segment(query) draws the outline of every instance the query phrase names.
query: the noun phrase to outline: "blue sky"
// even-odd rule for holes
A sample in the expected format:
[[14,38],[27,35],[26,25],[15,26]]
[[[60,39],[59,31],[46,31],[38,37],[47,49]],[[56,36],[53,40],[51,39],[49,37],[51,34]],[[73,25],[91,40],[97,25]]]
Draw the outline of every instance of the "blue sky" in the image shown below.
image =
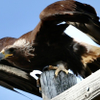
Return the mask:
[[[10,36],[18,38],[19,37],[23,34],[34,29],[37,24],[38,24],[39,20],[39,15],[42,10],[48,5],[58,0],[0,0],[0,38],[7,37],[5,36]],[[0,100],[29,100],[29,99],[19,94],[13,92],[4,88],[0,87]],[[78,0],[78,1],[92,5],[96,10],[98,15],[99,17],[100,15],[100,8],[99,3],[100,5],[100,0]],[[81,34],[75,30],[71,28],[70,27],[69,34],[70,32],[71,36],[75,36],[74,37],[86,42],[90,43],[94,44],[89,39],[85,37]],[[29,97],[34,100],[42,100],[42,99],[36,96],[29,94],[25,94]],[[74,35],[73,33],[74,31]],[[80,34],[77,34],[78,33]],[[78,37],[75,37],[76,36]]]

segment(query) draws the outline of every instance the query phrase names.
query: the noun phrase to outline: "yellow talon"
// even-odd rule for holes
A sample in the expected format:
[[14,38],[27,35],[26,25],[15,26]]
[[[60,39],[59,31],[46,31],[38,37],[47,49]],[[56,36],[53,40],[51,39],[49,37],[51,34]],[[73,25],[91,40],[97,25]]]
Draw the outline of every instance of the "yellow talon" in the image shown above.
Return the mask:
[[55,73],[56,78],[61,70],[62,71],[66,73],[67,74],[68,74],[68,70],[66,69],[65,68],[63,64],[60,64],[56,70]]
[[66,73],[67,74],[68,74],[68,70],[65,68],[63,64],[58,64],[60,65],[56,66],[49,65],[49,70],[54,69],[55,69],[55,76],[57,77],[60,71],[62,71]]

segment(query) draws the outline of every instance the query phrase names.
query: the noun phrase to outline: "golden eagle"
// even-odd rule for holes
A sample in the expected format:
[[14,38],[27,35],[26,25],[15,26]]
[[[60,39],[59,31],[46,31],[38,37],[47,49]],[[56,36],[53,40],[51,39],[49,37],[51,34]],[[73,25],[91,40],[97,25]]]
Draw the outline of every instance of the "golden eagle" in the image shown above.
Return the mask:
[[[15,40],[12,44],[8,43],[8,45],[4,46],[1,51],[0,55],[1,63],[3,62],[1,61],[5,61],[12,65],[13,68],[19,69],[27,73],[37,69],[42,71],[45,66],[59,64],[59,62],[62,62],[65,66],[66,69],[71,69],[76,75],[79,74],[83,77],[85,77],[89,75],[93,72],[99,69],[100,63],[99,59],[100,55],[100,48],[95,46],[90,45],[85,43],[80,43],[76,41],[72,38],[65,34],[64,31],[69,25],[72,25],[76,27],[88,35],[96,42],[100,45],[100,26],[99,19],[94,8],[89,5],[85,4],[72,0],[67,0],[63,1],[59,1],[52,4],[48,6],[41,12],[40,17],[40,21],[34,30],[27,33],[23,35],[19,38]],[[31,79],[33,80],[32,84],[31,84],[30,80],[26,81],[30,83],[32,86],[33,83],[33,89],[28,91],[28,84],[24,85],[27,88],[25,91],[27,91],[37,95],[41,95],[37,92],[37,89],[35,85],[34,79]],[[16,84],[9,79],[9,81],[5,79],[4,78],[4,82],[7,83],[15,88]],[[19,85],[17,85],[17,87],[23,90],[24,87]],[[13,77],[17,80],[16,81],[20,79],[18,75],[17,77],[19,78],[15,78],[15,76]],[[23,83],[25,81],[21,80],[19,82]],[[61,23],[61,22],[65,22],[66,23]],[[0,78],[1,79],[3,80],[3,78]]]

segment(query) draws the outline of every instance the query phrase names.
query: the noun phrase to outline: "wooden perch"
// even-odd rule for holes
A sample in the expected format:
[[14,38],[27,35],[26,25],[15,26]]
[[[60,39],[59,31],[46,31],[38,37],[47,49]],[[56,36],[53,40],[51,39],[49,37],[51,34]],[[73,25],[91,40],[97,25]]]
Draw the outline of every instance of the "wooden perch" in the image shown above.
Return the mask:
[[57,96],[50,100],[100,100],[100,70],[98,70],[98,71],[94,73],[79,83],[75,85],[69,89]]
[[[42,94],[43,100],[49,100],[53,98],[63,92],[77,83],[77,81],[76,77],[72,74],[69,73],[68,75],[61,71],[56,78],[54,74],[55,71],[53,70],[49,70],[51,71],[46,71],[41,74],[40,81],[42,90]],[[57,98],[56,100],[58,100]]]

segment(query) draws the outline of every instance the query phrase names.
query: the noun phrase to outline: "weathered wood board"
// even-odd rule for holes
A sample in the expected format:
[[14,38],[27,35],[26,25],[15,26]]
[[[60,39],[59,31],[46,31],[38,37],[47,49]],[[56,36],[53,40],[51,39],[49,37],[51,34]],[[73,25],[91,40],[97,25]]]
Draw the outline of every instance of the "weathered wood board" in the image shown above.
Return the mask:
[[50,100],[100,100],[100,70],[98,70],[98,71],[94,73],[79,83],[75,85],[69,89],[65,91],[59,95],[55,97],[52,99]]
[[75,75],[69,73],[68,75],[63,72],[60,72],[56,78],[54,73],[55,71],[54,70],[50,70],[50,71],[43,72],[40,79],[41,83],[42,90],[42,94],[43,100],[49,100],[58,95],[69,88],[77,83],[77,80]]

